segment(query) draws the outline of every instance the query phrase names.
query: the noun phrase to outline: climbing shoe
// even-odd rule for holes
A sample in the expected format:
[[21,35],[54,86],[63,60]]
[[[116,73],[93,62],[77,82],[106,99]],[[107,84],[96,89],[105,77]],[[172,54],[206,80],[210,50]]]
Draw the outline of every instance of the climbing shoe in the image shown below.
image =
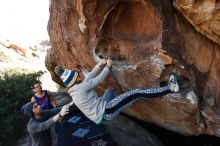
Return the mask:
[[177,77],[175,73],[171,73],[170,76],[168,85],[169,85],[171,92],[178,92],[179,90],[179,85],[177,81]]

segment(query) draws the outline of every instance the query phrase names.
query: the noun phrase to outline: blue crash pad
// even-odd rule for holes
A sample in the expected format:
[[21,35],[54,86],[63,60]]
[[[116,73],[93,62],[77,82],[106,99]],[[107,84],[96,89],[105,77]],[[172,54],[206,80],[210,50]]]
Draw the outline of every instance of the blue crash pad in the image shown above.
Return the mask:
[[102,124],[98,125],[97,125],[86,117],[82,113],[78,112],[79,113],[69,114],[64,118],[62,122],[57,124],[56,126],[56,130],[58,141],[58,146],[116,146],[115,142],[111,139],[110,135],[106,132],[105,128]]

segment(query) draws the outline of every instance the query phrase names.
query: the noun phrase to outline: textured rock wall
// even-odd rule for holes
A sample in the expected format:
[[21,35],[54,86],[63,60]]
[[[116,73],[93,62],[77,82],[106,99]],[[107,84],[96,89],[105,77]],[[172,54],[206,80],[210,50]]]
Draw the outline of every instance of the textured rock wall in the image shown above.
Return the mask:
[[183,15],[196,29],[197,30],[215,42],[220,45],[220,1],[216,0],[174,0],[174,5]]
[[187,135],[197,135],[205,133],[212,135],[220,136],[220,118],[219,114],[220,98],[220,81],[220,68],[218,64],[220,57],[220,50],[219,46],[204,36],[191,25],[173,5],[173,1],[169,0],[135,0],[131,1],[125,0],[61,0],[52,0],[50,6],[50,19],[48,25],[48,30],[52,47],[48,52],[45,64],[56,82],[61,83],[60,79],[54,74],[53,69],[57,64],[70,69],[74,68],[84,70],[91,70],[100,58],[106,58],[110,57],[113,61],[113,65],[112,72],[105,83],[101,84],[97,90],[102,93],[105,88],[109,87],[119,92],[127,91],[132,88],[157,86],[167,80],[171,72],[175,72],[179,75],[182,87],[191,86],[176,94],[169,94],[159,99],[151,100],[140,100],[125,112],[134,117],[157,124],[168,129]]

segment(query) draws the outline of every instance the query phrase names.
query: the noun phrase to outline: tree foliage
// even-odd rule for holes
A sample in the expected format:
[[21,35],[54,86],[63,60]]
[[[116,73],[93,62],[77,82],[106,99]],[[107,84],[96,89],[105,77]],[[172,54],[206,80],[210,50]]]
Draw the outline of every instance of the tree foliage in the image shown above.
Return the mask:
[[5,71],[0,73],[0,120],[1,118],[0,127],[0,145],[5,146],[10,146],[15,145],[16,141],[23,136],[22,133],[23,133],[26,126],[27,119],[25,119],[21,111],[20,110],[23,104],[31,100],[30,99],[32,94],[32,90],[31,87],[34,82],[38,80],[38,78],[44,73],[40,72],[28,73],[25,72],[27,71],[19,69],[21,70],[11,70]]

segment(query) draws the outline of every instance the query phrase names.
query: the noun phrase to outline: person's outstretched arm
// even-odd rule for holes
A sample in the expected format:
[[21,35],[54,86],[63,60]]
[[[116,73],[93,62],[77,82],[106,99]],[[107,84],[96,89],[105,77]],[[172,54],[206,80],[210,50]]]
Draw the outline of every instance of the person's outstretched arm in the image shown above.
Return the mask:
[[86,78],[86,80],[88,80],[95,77],[101,69],[103,65],[107,64],[106,63],[106,59],[101,59],[97,65],[96,63],[96,65],[91,72],[89,72]]
[[60,111],[61,112],[59,112],[54,116],[45,121],[41,122],[35,122],[28,127],[28,131],[31,133],[35,133],[48,130],[52,125],[62,119],[65,115],[69,113],[69,107],[68,105],[64,105]]
[[106,66],[104,68],[99,75],[94,78],[93,78],[82,83],[82,84],[81,88],[85,88],[83,89],[87,91],[90,90],[94,88],[98,85],[104,81],[104,80],[108,75],[110,71],[110,67],[112,66],[112,60],[108,59],[107,62]]

